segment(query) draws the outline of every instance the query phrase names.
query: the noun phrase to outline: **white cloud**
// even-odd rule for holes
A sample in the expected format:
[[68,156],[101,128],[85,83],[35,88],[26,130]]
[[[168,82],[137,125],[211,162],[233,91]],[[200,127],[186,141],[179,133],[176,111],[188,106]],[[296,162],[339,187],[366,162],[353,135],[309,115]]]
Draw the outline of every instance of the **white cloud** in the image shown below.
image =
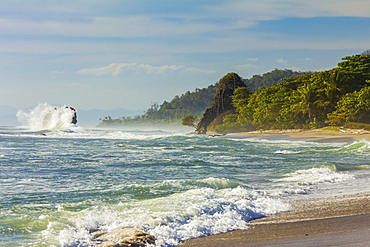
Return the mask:
[[308,57],[306,58],[299,59],[299,61],[312,61],[313,59]]
[[281,58],[275,61],[278,63],[283,64],[287,64],[287,61]]
[[231,0],[219,5],[211,7],[213,11],[216,11],[218,16],[232,16],[235,18],[240,18],[240,22],[246,21],[253,22],[264,20],[275,20],[277,19],[294,17],[305,18],[329,16],[333,17],[338,16],[370,17],[370,1],[366,0],[328,0],[324,1],[320,0],[300,1],[294,0],[267,0],[263,1],[247,0]]
[[236,69],[241,70],[245,70],[258,68],[258,66],[251,64],[248,63],[248,64],[239,65],[235,66]]
[[133,71],[138,72],[143,72],[149,74],[164,74],[171,71],[182,71],[194,73],[194,72],[199,73],[213,73],[216,71],[210,70],[205,70],[194,68],[176,65],[171,65],[155,66],[147,64],[129,63],[112,63],[110,65],[98,68],[88,68],[77,71],[77,74],[91,75],[95,75],[99,76],[104,75],[111,75],[116,76],[120,74],[125,70]]

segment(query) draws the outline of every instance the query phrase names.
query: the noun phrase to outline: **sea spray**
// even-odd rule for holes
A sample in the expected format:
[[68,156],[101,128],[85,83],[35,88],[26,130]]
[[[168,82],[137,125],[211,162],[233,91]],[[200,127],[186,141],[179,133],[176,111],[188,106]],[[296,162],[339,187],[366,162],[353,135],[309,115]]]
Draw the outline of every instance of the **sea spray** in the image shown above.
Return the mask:
[[28,113],[21,110],[17,111],[17,116],[18,120],[32,130],[40,130],[63,129],[67,129],[77,122],[76,117],[76,111],[71,107],[64,106],[62,107],[54,107],[49,105],[43,102],[33,109]]

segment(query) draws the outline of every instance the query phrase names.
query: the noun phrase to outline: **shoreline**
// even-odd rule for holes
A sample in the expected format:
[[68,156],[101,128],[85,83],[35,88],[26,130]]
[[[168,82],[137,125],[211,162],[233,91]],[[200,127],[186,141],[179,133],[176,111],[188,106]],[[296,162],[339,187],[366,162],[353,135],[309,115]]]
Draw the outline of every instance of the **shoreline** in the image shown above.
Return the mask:
[[[238,230],[184,241],[179,247],[236,247],[277,246],[281,247],[292,246],[308,247],[319,246],[367,246],[370,241],[370,192],[364,193],[352,194],[321,198],[316,198],[297,200],[290,200],[286,201],[293,207],[291,211],[281,213],[250,221],[250,228],[243,230]],[[225,135],[215,135],[216,138],[261,140],[278,141],[300,141],[326,143],[351,143],[362,140],[370,141],[370,131],[358,130],[335,131],[318,129],[310,130],[295,129],[291,130],[278,130],[256,131],[237,133],[233,133]]]
[[235,133],[232,133],[224,135],[214,135],[218,138],[239,139],[269,140],[282,141],[286,140],[291,141],[305,141],[309,142],[332,143],[344,142],[348,143],[356,141],[366,140],[370,141],[370,131],[360,130],[341,130],[337,131],[329,130],[315,129],[311,130],[297,129],[288,129],[286,130],[275,130],[255,131]]
[[237,246],[340,246],[366,246],[370,241],[370,193],[360,193],[324,198],[289,201],[292,207],[291,211],[281,213],[254,220],[250,222],[250,228],[245,230],[238,230],[210,236],[188,240],[178,246],[180,247],[211,246],[217,247],[226,246],[232,247]]

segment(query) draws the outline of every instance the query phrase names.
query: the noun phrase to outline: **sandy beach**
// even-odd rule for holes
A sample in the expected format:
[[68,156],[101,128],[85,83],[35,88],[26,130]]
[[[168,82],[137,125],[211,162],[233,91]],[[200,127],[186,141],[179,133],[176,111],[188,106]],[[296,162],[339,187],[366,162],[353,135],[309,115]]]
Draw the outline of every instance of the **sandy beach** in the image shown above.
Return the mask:
[[299,141],[325,142],[351,142],[361,140],[370,140],[370,131],[362,130],[355,130],[349,129],[346,130],[338,129],[338,131],[327,130],[317,129],[310,130],[296,129],[290,129],[288,130],[274,130],[256,131],[246,132],[231,134],[220,136],[220,138],[245,139],[251,138],[252,139],[282,140]]
[[227,246],[231,247],[242,246],[316,246],[369,246],[370,240],[370,194],[356,194],[318,199],[309,199],[290,202],[292,206],[292,211],[286,212],[255,220],[251,222],[250,229],[230,232],[196,239],[189,240],[179,246],[181,247],[202,246],[212,246],[216,247]]
[[[261,246],[301,246],[305,247],[330,246],[370,246],[370,193],[364,194],[356,194],[316,199],[307,199],[296,201],[289,201],[292,207],[291,211],[270,216],[252,221],[249,229],[234,231],[206,237],[189,240],[180,245],[181,247],[202,246],[212,247]],[[370,132],[362,130],[343,130],[339,131],[319,130],[271,130],[269,131],[258,131],[248,132],[219,136],[219,138],[246,139],[251,138],[256,139],[300,141],[323,142],[344,142],[349,143],[360,140],[370,140]]]

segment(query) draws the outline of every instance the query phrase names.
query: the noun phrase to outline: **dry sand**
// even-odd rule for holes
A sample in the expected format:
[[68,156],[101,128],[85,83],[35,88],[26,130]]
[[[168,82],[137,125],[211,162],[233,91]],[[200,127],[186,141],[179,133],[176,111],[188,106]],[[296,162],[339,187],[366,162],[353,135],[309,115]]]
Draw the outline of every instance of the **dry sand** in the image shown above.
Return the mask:
[[[318,199],[308,199],[289,202],[292,206],[292,211],[270,216],[252,221],[250,225],[250,229],[234,231],[206,237],[189,240],[179,245],[182,247],[222,247],[275,246],[294,246],[307,247],[330,246],[370,246],[370,194],[355,194],[349,195]],[[370,141],[370,131],[356,130],[342,130],[338,131],[318,130],[274,130],[270,131],[257,131],[216,136],[220,138],[245,139],[251,138],[256,139],[279,140],[323,142],[351,142],[361,140],[366,140]]]
[[259,219],[252,221],[250,229],[230,232],[196,239],[189,240],[179,246],[184,247],[200,247],[204,246],[211,247],[217,247],[226,246],[230,247],[243,246],[316,246],[370,246],[370,194],[355,194],[321,199],[311,199],[295,201],[291,202],[293,209],[292,211],[279,214]]

